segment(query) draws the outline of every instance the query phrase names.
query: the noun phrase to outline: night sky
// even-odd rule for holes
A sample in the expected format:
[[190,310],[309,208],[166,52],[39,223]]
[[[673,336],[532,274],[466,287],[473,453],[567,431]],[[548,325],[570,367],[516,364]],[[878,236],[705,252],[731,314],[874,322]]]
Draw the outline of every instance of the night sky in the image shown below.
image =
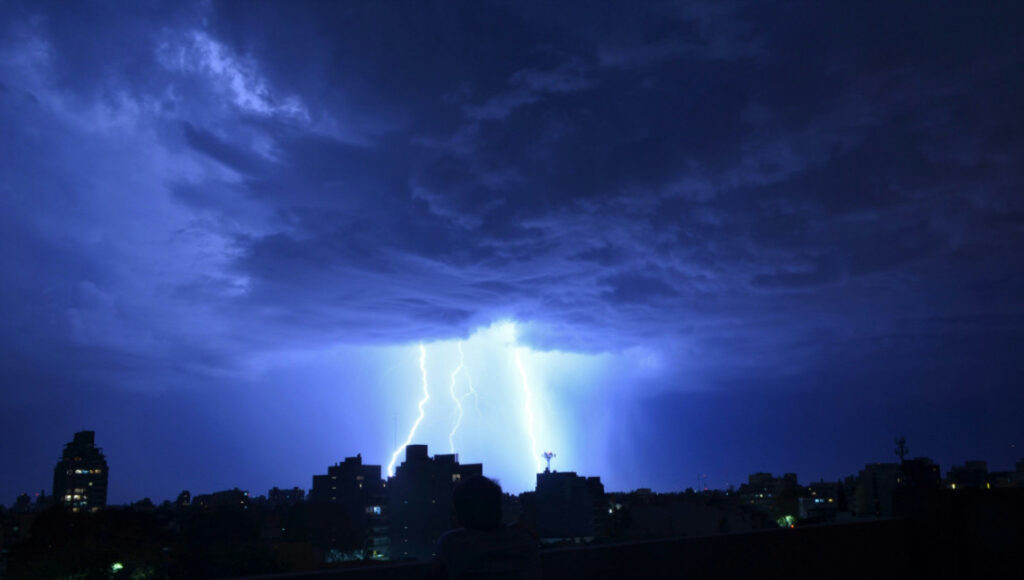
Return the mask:
[[1005,470],[1024,455],[1024,59],[1024,11],[1017,2],[623,2],[484,2],[54,3],[6,1],[0,9],[0,505],[22,492],[50,491],[54,463],[75,431],[92,428],[110,463],[111,503],[232,488],[310,487],[312,475],[352,454],[385,467],[416,421],[426,376],[429,396],[413,440],[438,453],[454,450],[515,493],[531,488],[541,450],[555,451],[554,468],[601,476],[609,490],[683,490],[704,473],[711,488],[742,483],[751,471],[796,472],[802,481],[840,478],[873,461],[895,461],[893,439],[905,434],[912,456],[931,456],[944,468],[974,458]]

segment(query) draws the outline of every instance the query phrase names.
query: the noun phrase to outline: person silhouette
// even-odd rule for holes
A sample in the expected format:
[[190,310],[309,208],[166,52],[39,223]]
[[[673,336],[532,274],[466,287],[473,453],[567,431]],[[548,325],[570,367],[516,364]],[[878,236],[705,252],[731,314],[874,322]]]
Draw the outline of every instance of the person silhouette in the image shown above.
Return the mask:
[[507,580],[539,580],[541,573],[538,540],[522,528],[502,525],[502,489],[497,483],[483,476],[471,476],[460,483],[452,493],[456,518],[462,527],[450,530],[441,535],[434,550],[434,560],[430,570],[430,578],[458,580],[496,579]]

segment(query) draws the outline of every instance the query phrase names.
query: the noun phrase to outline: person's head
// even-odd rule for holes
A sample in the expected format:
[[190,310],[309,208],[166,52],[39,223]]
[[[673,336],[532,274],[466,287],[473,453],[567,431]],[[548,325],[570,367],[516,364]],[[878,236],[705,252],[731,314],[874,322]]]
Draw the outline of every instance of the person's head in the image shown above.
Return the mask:
[[472,476],[463,480],[455,489],[453,493],[453,500],[456,516],[460,524],[466,528],[487,531],[498,528],[501,522],[501,507],[502,491],[499,485],[493,481],[483,476]]

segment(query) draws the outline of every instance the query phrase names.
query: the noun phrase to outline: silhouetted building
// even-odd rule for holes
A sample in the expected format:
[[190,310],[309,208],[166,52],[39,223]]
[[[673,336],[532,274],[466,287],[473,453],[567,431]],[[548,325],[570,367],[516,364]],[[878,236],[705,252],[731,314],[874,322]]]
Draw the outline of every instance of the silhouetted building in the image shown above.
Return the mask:
[[1020,486],[1017,480],[1016,473],[1012,471],[999,471],[997,472],[989,472],[986,479],[986,489],[994,488],[998,489],[1015,488]]
[[177,497],[175,504],[177,508],[183,508],[190,507],[192,503],[191,493],[187,490],[183,490]]
[[64,447],[62,459],[55,466],[54,473],[53,494],[57,501],[75,512],[84,511],[94,512],[106,506],[108,482],[108,466],[101,449],[95,446],[95,431],[80,431],[75,434],[73,440]]
[[973,460],[975,461],[966,461],[963,466],[953,466],[947,474],[947,481],[953,489],[973,488],[978,489],[986,487],[988,475],[987,461]]
[[901,465],[902,479],[901,486],[911,488],[936,488],[941,487],[942,483],[940,467],[930,459],[925,457],[913,458],[915,459],[904,460]]
[[216,492],[209,494],[203,494],[195,496],[192,502],[196,507],[205,508],[232,508],[248,509],[249,505],[249,492],[235,488],[233,489]]
[[407,445],[405,462],[397,467],[395,474],[387,483],[390,511],[390,552],[392,560],[416,559],[425,560],[433,557],[433,548],[440,535],[453,526],[452,492],[455,484],[463,478],[473,475],[482,475],[482,464],[460,465],[455,454],[437,455],[430,459],[426,445]]
[[512,525],[520,522],[523,514],[523,507],[520,496],[504,493],[502,499],[502,523],[506,525]]
[[822,481],[810,483],[807,487],[808,492],[812,498],[820,498],[826,500],[826,504],[831,498],[833,504],[838,499],[841,486],[841,482],[831,481],[826,481],[822,479]]
[[810,497],[798,497],[798,515],[801,520],[810,520],[818,522],[835,520],[837,514],[840,509],[839,500],[842,493],[842,484],[838,482],[822,481],[809,484],[807,488]]
[[809,520],[817,522],[830,521],[835,520],[838,509],[834,499],[830,498],[810,497],[802,497],[798,499],[798,515],[801,520]]
[[[587,478],[579,476],[574,472],[545,471],[537,474],[536,489],[532,498],[532,508],[535,512],[536,531],[543,541],[549,542],[572,541],[579,542],[592,540],[596,535],[597,529],[607,516],[607,504],[604,500],[604,489],[598,477]],[[602,510],[603,515],[595,514]]]
[[30,495],[26,493],[24,493],[18,496],[13,506],[13,511],[16,513],[29,513],[32,509],[32,499]]
[[718,493],[634,493],[615,494],[609,504],[612,520],[618,524],[617,537],[626,540],[644,540],[649,539],[706,536],[722,533],[753,530],[760,516],[750,517],[741,499],[734,495],[725,495]]
[[267,504],[274,507],[281,506],[290,506],[302,503],[305,499],[305,490],[296,486],[291,489],[281,489],[275,486],[268,491],[267,500]]
[[310,493],[310,501],[340,504],[347,514],[350,526],[355,528],[356,533],[351,557],[357,559],[388,559],[389,553],[387,499],[379,465],[363,465],[360,453],[328,468],[327,475],[313,475],[313,487]]
[[154,511],[156,507],[151,498],[147,497],[137,501],[130,504],[130,508],[135,511],[144,512],[150,512]]
[[747,507],[763,514],[770,514],[774,517],[783,512],[793,514],[798,508],[796,501],[799,486],[796,473],[787,473],[780,477],[764,472],[749,474],[747,483],[740,486],[738,493]]
[[902,482],[902,474],[899,463],[874,463],[865,465],[864,469],[859,472],[851,508],[855,515],[866,516],[891,517],[893,513],[893,495]]

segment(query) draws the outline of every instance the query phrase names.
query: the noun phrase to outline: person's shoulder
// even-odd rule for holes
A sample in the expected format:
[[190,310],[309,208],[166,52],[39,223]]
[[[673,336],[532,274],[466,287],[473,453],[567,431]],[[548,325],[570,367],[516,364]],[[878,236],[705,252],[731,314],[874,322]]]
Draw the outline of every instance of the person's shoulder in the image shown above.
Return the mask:
[[529,529],[519,525],[512,525],[505,528],[506,533],[520,541],[532,544],[539,544],[539,538]]
[[529,551],[536,550],[538,546],[537,540],[526,531],[513,527],[504,527],[489,534],[489,543],[495,546],[503,546],[505,550],[510,549],[514,551]]
[[463,543],[467,539],[469,532],[466,528],[455,528],[444,532],[439,537],[437,543],[438,546],[446,546],[455,544],[455,545]]

